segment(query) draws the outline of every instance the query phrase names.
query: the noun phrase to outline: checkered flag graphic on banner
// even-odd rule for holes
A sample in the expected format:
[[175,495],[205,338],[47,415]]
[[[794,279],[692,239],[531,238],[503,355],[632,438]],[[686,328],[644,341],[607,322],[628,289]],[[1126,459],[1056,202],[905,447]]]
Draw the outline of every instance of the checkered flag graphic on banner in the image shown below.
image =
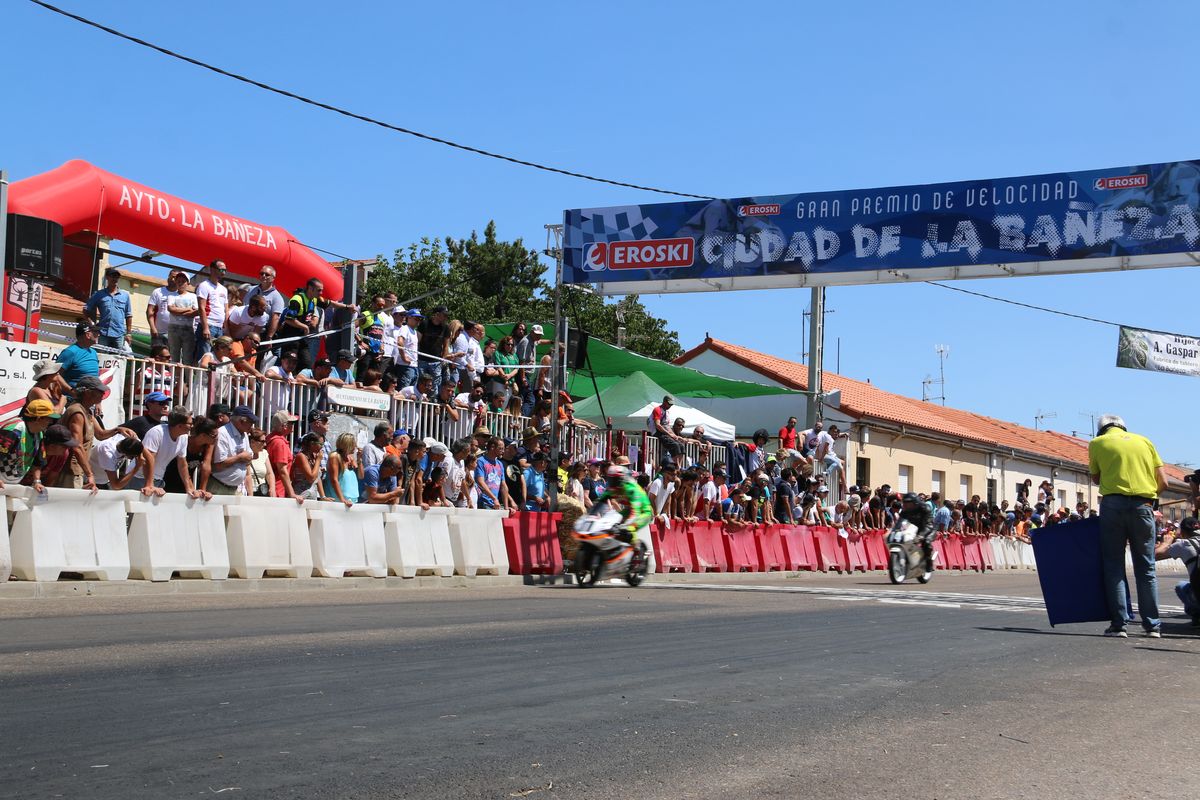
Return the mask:
[[653,220],[643,217],[640,206],[628,206],[602,211],[582,211],[579,229],[582,239],[578,244],[583,247],[594,242],[635,241],[645,239],[652,235],[658,228]]

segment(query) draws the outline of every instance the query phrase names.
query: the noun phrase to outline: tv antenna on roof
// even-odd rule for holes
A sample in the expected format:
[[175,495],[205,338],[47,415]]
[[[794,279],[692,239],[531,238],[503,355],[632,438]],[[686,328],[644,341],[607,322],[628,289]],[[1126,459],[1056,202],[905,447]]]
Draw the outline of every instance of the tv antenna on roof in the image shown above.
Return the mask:
[[1038,413],[1034,416],[1035,424],[1035,430],[1041,430],[1040,425],[1043,420],[1057,417],[1057,412],[1043,412],[1039,409]]
[[[935,350],[939,358],[939,379],[935,381],[928,374],[922,384],[922,397],[923,401],[940,400],[942,405],[945,406],[945,395],[944,362],[950,353],[950,346],[943,344],[936,344]],[[941,388],[941,394],[937,396],[931,395],[931,387],[936,384]]]

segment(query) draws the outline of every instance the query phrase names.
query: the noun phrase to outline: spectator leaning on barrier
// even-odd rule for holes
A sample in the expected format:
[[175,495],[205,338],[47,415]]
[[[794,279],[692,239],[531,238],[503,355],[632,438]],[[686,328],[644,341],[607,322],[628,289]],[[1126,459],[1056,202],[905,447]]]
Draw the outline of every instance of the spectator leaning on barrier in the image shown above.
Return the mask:
[[453,507],[466,507],[469,494],[466,471],[463,462],[470,449],[469,443],[461,438],[453,442],[450,448],[450,452],[440,461],[443,471],[443,492],[446,499]]
[[1105,632],[1105,636],[1126,637],[1125,625],[1129,615],[1125,602],[1126,587],[1125,552],[1128,543],[1136,580],[1139,613],[1147,636],[1160,637],[1154,555],[1155,531],[1153,504],[1158,495],[1167,485],[1163,463],[1153,444],[1144,437],[1128,432],[1122,417],[1105,413],[1099,420],[1097,434],[1089,444],[1089,471],[1101,494],[1100,515],[1101,549],[1106,597],[1111,617],[1111,625]]
[[144,455],[144,447],[139,439],[117,435],[97,444],[93,449],[91,455],[91,467],[97,486],[102,489],[123,490],[140,472],[143,485],[140,492],[148,496],[161,495],[163,490],[153,486],[149,478],[149,464]]
[[259,420],[251,408],[245,405],[240,405],[234,409],[229,421],[218,430],[212,466],[212,475],[207,488],[215,495],[253,494],[254,488],[247,489],[247,470],[256,457],[251,446],[250,437]]
[[152,428],[160,424],[168,409],[169,399],[165,392],[155,391],[143,396],[143,410],[142,414],[125,422],[124,426],[134,432],[139,440],[144,438],[145,434]]
[[[52,424],[45,431],[42,438],[42,447],[38,456],[34,461],[29,472],[22,481],[22,485],[30,485],[36,492],[43,493],[47,485],[56,485],[61,474],[67,470],[67,465],[73,454],[79,451],[80,442],[72,438],[68,427],[58,424]],[[89,487],[94,494],[97,490],[94,483]]]
[[393,427],[388,423],[382,422],[375,425],[373,432],[373,439],[362,448],[362,461],[364,469],[379,465],[386,455],[385,451],[391,441],[393,433]]
[[245,493],[250,496],[259,496],[264,497],[273,496],[275,479],[266,448],[266,433],[255,427],[249,434],[250,447],[253,454],[253,460],[249,462],[247,471]]
[[0,430],[0,477],[3,481],[16,483],[23,480],[39,457],[42,444],[42,437],[47,428],[58,421],[61,415],[48,400],[38,399],[27,403],[21,411],[18,419],[4,425]]
[[[208,499],[212,496],[206,491],[196,490],[186,464],[187,443],[193,420],[191,413],[186,407],[177,405],[172,408],[165,423],[151,429],[143,439],[144,453],[150,464],[150,474],[156,487],[163,487],[167,469],[177,469],[186,494],[195,498]],[[142,483],[137,480],[139,489]]]
[[526,490],[524,509],[528,511],[536,511],[541,512],[550,510],[550,503],[548,494],[546,477],[547,459],[544,453],[538,452],[533,455],[530,464],[524,471],[524,478]]
[[392,504],[397,502],[403,491],[398,484],[398,476],[401,470],[401,460],[395,456],[388,455],[379,464],[364,468],[363,473],[363,490],[361,496],[361,502],[372,504]]
[[343,433],[336,439],[334,452],[329,455],[324,474],[326,495],[350,507],[359,500],[362,475],[361,463],[357,457],[357,442],[353,433]]
[[509,495],[504,477],[505,466],[501,459],[503,440],[492,435],[487,441],[486,453],[478,459],[475,474],[475,482],[478,489],[478,508],[517,510]]
[[399,503],[403,505],[420,506],[427,510],[428,506],[423,502],[424,486],[424,475],[422,467],[422,462],[426,455],[427,446],[422,439],[414,439],[409,442],[405,456],[400,461],[400,473],[398,479],[401,492]]
[[1175,586],[1175,591],[1183,606],[1185,613],[1189,615],[1193,626],[1200,626],[1200,584],[1200,520],[1193,516],[1189,516],[1180,521],[1178,534],[1167,534],[1162,542],[1156,546],[1154,552],[1156,560],[1176,558],[1182,560],[1190,580],[1179,582]]
[[324,444],[324,438],[319,434],[310,431],[302,437],[292,463],[290,478],[293,492],[302,499],[326,500],[321,479],[321,454]]
[[[184,461],[186,472],[192,480],[195,490],[202,492],[211,497],[210,490],[213,456],[218,433],[221,426],[214,420],[203,416],[195,416],[187,438],[187,444],[181,455]],[[163,477],[163,487],[167,493],[184,494],[188,487],[182,482],[179,470],[167,469]]]
[[84,315],[90,320],[98,323],[100,330],[99,344],[108,348],[131,350],[132,314],[132,303],[129,293],[119,287],[120,271],[114,268],[109,268],[104,273],[105,288],[97,291],[89,299],[84,308]]
[[95,440],[105,440],[118,433],[131,438],[137,438],[135,433],[127,428],[119,427],[112,429],[105,429],[94,416],[93,409],[104,397],[107,388],[97,376],[84,376],[75,383],[75,402],[66,407],[61,422],[71,431],[72,437],[80,442],[79,452],[73,455],[66,470],[61,474],[57,485],[66,488],[89,488],[94,485],[90,462],[90,454]]
[[60,376],[69,386],[73,386],[83,376],[99,376],[99,363],[98,352],[95,347],[99,337],[99,328],[93,322],[80,322],[76,327],[76,342],[62,350],[59,355]]

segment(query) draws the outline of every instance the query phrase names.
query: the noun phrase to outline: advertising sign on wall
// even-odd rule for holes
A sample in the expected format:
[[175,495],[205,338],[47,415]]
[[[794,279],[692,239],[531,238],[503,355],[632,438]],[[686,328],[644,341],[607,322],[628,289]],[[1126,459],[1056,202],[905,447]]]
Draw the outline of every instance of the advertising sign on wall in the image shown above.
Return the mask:
[[[23,407],[26,395],[33,384],[34,365],[43,360],[57,360],[58,355],[66,345],[42,341],[35,344],[15,342],[0,342],[0,425],[17,417]],[[100,405],[106,427],[112,427],[126,419],[123,404],[126,359],[102,353],[99,358],[100,378],[110,390]]]
[[604,294],[677,292],[829,285],[1080,272],[1196,265],[1186,254],[1196,250],[1200,236],[1200,160],[1066,173],[887,188],[567,210],[564,222],[564,283],[593,284]]
[[1200,338],[1120,326],[1117,367],[1163,372],[1192,376],[1200,376]]

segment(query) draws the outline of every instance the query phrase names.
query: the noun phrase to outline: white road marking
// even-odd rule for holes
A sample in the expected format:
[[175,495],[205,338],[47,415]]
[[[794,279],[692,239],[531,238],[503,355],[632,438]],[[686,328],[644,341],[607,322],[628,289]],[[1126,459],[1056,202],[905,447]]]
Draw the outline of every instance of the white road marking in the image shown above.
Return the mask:
[[[828,587],[690,583],[658,583],[649,581],[644,585],[648,588],[665,589],[740,591],[801,594],[816,596],[826,600],[846,602],[872,601],[885,604],[916,605],[955,609],[971,608],[976,610],[1045,612],[1044,600],[1036,597],[971,594],[966,593],[884,588],[873,589],[835,588]],[[1160,616],[1182,615],[1184,609],[1180,606],[1159,604]]]

